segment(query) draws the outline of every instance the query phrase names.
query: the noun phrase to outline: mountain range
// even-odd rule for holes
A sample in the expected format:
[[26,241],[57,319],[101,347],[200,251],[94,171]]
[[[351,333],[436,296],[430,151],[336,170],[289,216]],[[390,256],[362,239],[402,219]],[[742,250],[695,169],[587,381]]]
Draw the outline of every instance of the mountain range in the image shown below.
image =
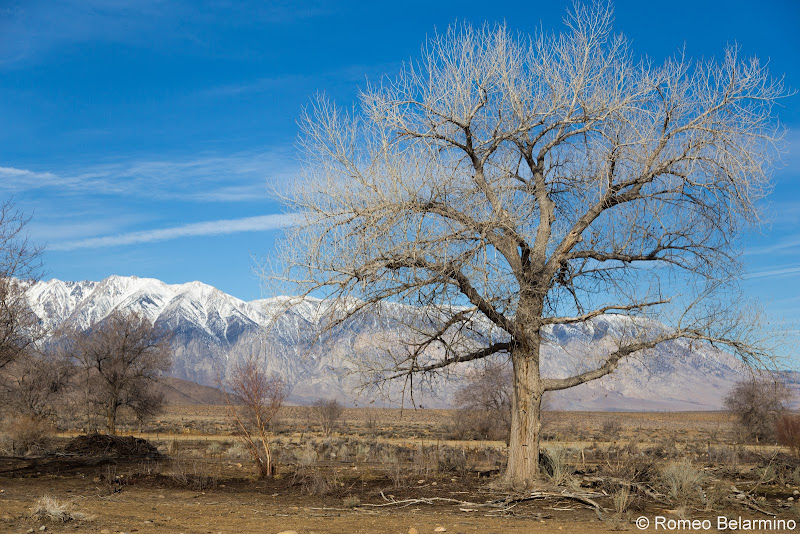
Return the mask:
[[[54,279],[37,283],[27,291],[31,307],[47,328],[67,327],[87,329],[115,310],[141,313],[156,324],[172,331],[173,377],[213,387],[239,361],[250,356],[258,357],[267,371],[280,374],[293,389],[288,401],[303,404],[322,398],[336,398],[350,405],[392,405],[391,400],[358,392],[361,379],[356,361],[360,353],[373,352],[395,336],[378,317],[365,316],[345,323],[328,333],[325,343],[311,343],[320,321],[325,321],[325,302],[307,297],[281,314],[289,296],[245,302],[201,282],[171,285],[151,278],[112,276],[104,280],[71,282]],[[681,340],[664,343],[645,356],[627,361],[611,376],[554,394],[549,402],[553,408],[589,410],[709,410],[721,408],[724,395],[745,375],[743,365],[733,356],[708,345],[692,345]],[[550,340],[542,349],[542,370],[548,376],[566,376],[582,369],[595,348],[605,346],[630,324],[630,319],[619,316],[604,316],[587,323],[555,326],[546,333]],[[464,364],[443,381],[436,381],[431,390],[415,392],[414,401],[427,407],[446,407],[470,368]],[[382,314],[415,314],[414,308],[390,303],[381,310]],[[396,400],[402,388],[401,383],[388,391]]]

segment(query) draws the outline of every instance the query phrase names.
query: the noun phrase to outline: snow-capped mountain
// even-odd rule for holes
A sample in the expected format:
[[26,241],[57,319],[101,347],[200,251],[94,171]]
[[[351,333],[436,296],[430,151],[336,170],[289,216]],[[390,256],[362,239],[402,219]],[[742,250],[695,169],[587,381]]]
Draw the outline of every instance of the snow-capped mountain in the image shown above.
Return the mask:
[[[113,276],[101,281],[64,282],[56,279],[38,283],[28,290],[30,305],[45,326],[51,329],[66,327],[86,329],[116,310],[137,312],[175,333],[172,342],[174,358],[173,376],[212,386],[240,360],[252,355],[262,360],[267,370],[282,375],[293,388],[290,400],[300,402],[333,397],[362,405],[375,400],[353,393],[361,381],[354,360],[364,354],[372,354],[399,334],[377,316],[414,316],[416,309],[396,304],[387,304],[378,315],[358,317],[327,333],[325,343],[310,343],[319,322],[326,320],[326,302],[308,298],[286,309],[290,296],[245,302],[200,282],[170,285],[155,279]],[[614,375],[553,395],[553,407],[572,409],[702,410],[720,408],[723,395],[742,377],[742,366],[735,357],[708,346],[692,347],[683,340],[662,344],[655,352],[623,363]],[[585,324],[557,326],[547,332],[550,342],[543,348],[543,372],[554,377],[571,375],[591,363],[592,353],[611,343],[615,336],[631,326],[629,318],[606,316]],[[432,393],[415,393],[415,400],[428,407],[445,406],[460,383],[458,376],[470,370],[464,367],[446,381],[437,382]]]

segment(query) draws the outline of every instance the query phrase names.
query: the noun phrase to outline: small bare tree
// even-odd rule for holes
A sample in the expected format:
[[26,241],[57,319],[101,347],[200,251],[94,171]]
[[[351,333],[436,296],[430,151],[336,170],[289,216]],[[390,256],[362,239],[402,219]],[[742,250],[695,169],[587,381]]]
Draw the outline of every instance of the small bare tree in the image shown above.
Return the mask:
[[289,392],[286,384],[279,376],[267,374],[252,356],[234,367],[227,382],[226,399],[231,417],[235,420],[238,436],[254,460],[261,478],[274,476],[274,467],[270,445],[270,434],[269,425],[282,405]]
[[155,326],[146,318],[138,314],[115,311],[88,330],[73,332],[70,336],[70,352],[83,371],[86,400],[89,407],[99,408],[105,417],[107,432],[115,434],[119,410],[124,407],[131,409],[139,416],[146,416],[161,408],[161,395],[152,387],[162,374],[171,368],[172,362],[168,332]]
[[29,354],[10,363],[4,369],[5,378],[0,384],[0,399],[6,411],[38,420],[53,419],[57,414],[59,405],[63,403],[72,378],[75,374],[75,367],[68,359],[56,352],[41,354]]
[[322,433],[326,437],[331,435],[337,429],[341,422],[344,411],[343,406],[335,399],[319,399],[312,404],[312,413],[315,420],[319,425]]
[[513,391],[513,379],[510,366],[496,361],[491,361],[481,368],[473,370],[466,378],[466,383],[457,390],[452,403],[459,408],[455,417],[456,431],[470,437],[495,440],[508,440],[511,424],[511,411]]
[[[693,62],[680,54],[659,65],[634,57],[625,38],[612,32],[612,8],[597,1],[590,8],[576,3],[563,32],[530,38],[510,33],[504,26],[474,29],[468,25],[453,27],[424,46],[421,61],[408,63],[397,77],[366,88],[352,113],[321,97],[304,113],[300,143],[305,166],[287,199],[288,209],[299,215],[280,248],[281,279],[299,283],[305,295],[322,293],[330,298],[328,330],[388,302],[415,305],[421,312],[401,333],[403,345],[378,358],[364,351],[359,362],[371,383],[446,375],[453,366],[499,354],[510,357],[513,371],[512,421],[506,479],[510,486],[530,486],[538,478],[542,399],[546,392],[567,389],[608,375],[622,363],[673,339],[706,340],[727,346],[749,362],[770,357],[743,316],[735,285],[739,272],[737,238],[745,227],[759,223],[759,202],[770,188],[771,163],[783,134],[771,110],[786,91],[757,59],[742,60],[738,48],[728,48],[720,61]],[[567,376],[542,375],[543,344],[557,341],[553,329],[611,315],[622,325],[614,341],[575,355]]]
[[783,381],[773,378],[766,378],[752,377],[752,378],[738,382],[724,399],[724,403],[728,410],[736,416],[740,427],[746,436],[757,441],[762,441],[775,438],[776,421],[785,412],[786,404],[792,397],[792,392]]

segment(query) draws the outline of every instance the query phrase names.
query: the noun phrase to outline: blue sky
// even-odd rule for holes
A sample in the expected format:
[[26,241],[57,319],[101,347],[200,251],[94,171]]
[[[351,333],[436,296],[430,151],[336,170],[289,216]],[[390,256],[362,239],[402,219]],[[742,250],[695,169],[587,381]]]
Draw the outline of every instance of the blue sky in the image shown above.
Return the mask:
[[[155,277],[174,284],[199,279],[247,301],[262,296],[252,257],[270,253],[277,232],[286,222],[278,202],[268,194],[268,185],[291,177],[298,167],[294,145],[298,113],[317,91],[325,91],[340,103],[350,104],[365,81],[396,73],[404,60],[416,57],[426,37],[454,22],[507,22],[512,29],[532,33],[539,29],[558,30],[569,2],[494,1],[330,2],[272,2],[120,0],[0,1],[0,197],[14,196],[18,206],[32,216],[31,238],[48,244],[45,260],[49,278],[98,280],[113,274]],[[623,0],[615,2],[616,29],[631,38],[634,50],[659,62],[683,46],[692,58],[720,56],[727,43],[739,42],[744,54],[768,59],[774,76],[784,76],[788,88],[800,89],[800,36],[800,3],[790,0],[704,2],[681,0],[653,3]],[[783,165],[776,172],[768,225],[747,238],[745,286],[781,321],[800,317],[800,96],[785,98],[779,119],[790,129]]]

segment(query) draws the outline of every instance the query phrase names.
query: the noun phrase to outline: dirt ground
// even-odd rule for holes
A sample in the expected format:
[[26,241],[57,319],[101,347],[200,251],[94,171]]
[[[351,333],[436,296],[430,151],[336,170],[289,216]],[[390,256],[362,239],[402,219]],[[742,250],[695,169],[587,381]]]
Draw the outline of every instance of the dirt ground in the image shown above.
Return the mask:
[[[321,498],[299,495],[280,481],[260,482],[237,479],[203,491],[174,488],[168,479],[153,478],[114,485],[103,473],[135,470],[137,466],[112,463],[79,467],[74,462],[70,465],[44,464],[10,478],[6,469],[0,481],[0,532],[23,533],[46,526],[47,532],[64,533],[70,532],[125,533],[139,532],[178,533],[276,533],[291,530],[299,534],[351,532],[366,533],[407,533],[412,527],[422,534],[443,526],[450,533],[552,532],[562,530],[569,532],[612,532],[615,525],[599,521],[594,512],[576,507],[574,503],[553,501],[543,504],[526,503],[516,507],[512,515],[503,516],[452,504],[420,504],[408,506],[371,507],[367,506],[343,507],[341,497]],[[51,495],[68,504],[72,513],[89,517],[62,523],[38,520],[31,517],[32,506],[42,495]],[[447,495],[461,499],[487,498],[489,494],[473,491],[464,496],[455,482],[434,492],[408,489],[407,494]],[[403,499],[408,495],[391,494],[391,498]],[[11,462],[7,460],[3,464],[7,469]]]
[[[545,423],[546,449],[564,451],[567,476],[560,482],[545,478],[535,493],[510,494],[498,488],[497,481],[505,460],[503,442],[446,440],[446,426],[453,415],[444,411],[409,412],[354,410],[346,412],[347,423],[336,436],[324,437],[306,425],[302,409],[286,410],[274,443],[278,471],[275,479],[257,480],[250,460],[227,430],[224,413],[217,407],[173,408],[138,437],[150,440],[158,452],[130,438],[123,452],[143,453],[142,458],[115,457],[104,438],[95,440],[101,451],[75,439],[76,431],[61,433],[46,453],[0,457],[0,533],[70,532],[115,533],[311,533],[365,532],[378,533],[462,533],[637,532],[637,517],[647,518],[654,533],[656,518],[708,520],[716,527],[717,517],[800,521],[800,460],[773,446],[740,444],[727,414],[551,413]],[[703,480],[685,487],[698,494],[684,500],[661,482],[664,467],[687,459]],[[33,510],[45,495],[57,499],[63,521],[37,516]],[[740,530],[744,532],[774,532],[791,528]],[[630,488],[630,501],[617,502]]]
[[[31,527],[36,531],[44,524],[49,532],[105,532],[222,533],[275,533],[293,530],[300,534],[349,532],[368,533],[407,533],[413,526],[419,533],[434,532],[435,527],[445,527],[449,533],[551,532],[561,530],[572,532],[612,532],[597,519],[539,519],[535,517],[488,517],[472,513],[459,512],[447,507],[410,508],[399,510],[343,510],[328,506],[337,503],[301,502],[276,496],[262,496],[215,491],[202,494],[184,491],[153,492],[147,489],[130,489],[116,495],[103,497],[77,489],[72,491],[76,510],[94,516],[93,520],[56,524],[33,521],[25,516],[30,513],[30,505],[41,492],[41,485],[21,483],[10,487],[0,501],[3,510],[0,526],[3,532],[27,532]],[[65,488],[48,488],[51,493],[67,492]]]

